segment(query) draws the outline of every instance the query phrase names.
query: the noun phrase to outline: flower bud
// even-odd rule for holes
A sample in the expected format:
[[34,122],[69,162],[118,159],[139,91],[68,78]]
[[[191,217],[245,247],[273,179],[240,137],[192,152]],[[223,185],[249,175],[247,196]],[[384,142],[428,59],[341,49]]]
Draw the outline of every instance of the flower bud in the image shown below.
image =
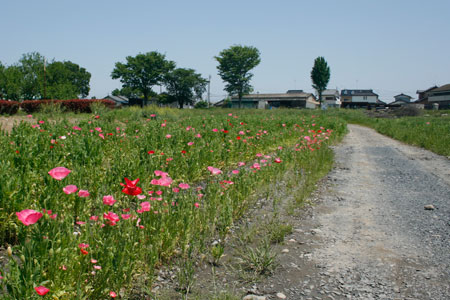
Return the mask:
[[23,262],[25,262],[25,256],[23,254],[20,256],[20,260]]
[[49,251],[49,255],[52,256],[54,255],[54,251],[52,247]]
[[12,248],[9,246],[8,245],[7,252],[8,256],[11,257],[12,257]]

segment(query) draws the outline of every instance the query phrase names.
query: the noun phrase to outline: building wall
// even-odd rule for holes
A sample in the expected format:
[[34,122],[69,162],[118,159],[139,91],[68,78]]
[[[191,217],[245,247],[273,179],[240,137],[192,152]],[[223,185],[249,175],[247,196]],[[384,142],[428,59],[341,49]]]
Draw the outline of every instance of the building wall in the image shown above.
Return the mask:
[[450,101],[450,92],[449,95],[441,95],[433,96],[429,96],[428,101],[431,102],[448,101]]
[[396,96],[398,97],[394,97],[395,101],[401,100],[403,101],[410,102],[410,98],[405,96]]
[[352,96],[352,102],[363,102],[372,103],[376,103],[377,99],[377,96]]

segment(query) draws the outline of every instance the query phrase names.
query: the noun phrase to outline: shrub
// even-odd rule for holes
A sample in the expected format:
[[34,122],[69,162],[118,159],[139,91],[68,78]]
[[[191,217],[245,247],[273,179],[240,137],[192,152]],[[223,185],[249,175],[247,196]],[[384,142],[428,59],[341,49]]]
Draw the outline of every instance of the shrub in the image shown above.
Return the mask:
[[408,116],[418,116],[422,115],[423,111],[423,110],[420,109],[413,105],[405,105],[393,111],[394,115],[399,117]]
[[94,103],[100,103],[109,108],[114,108],[115,105],[113,101],[102,99],[98,100],[86,99],[75,99],[73,100],[29,100],[23,101],[20,105],[22,109],[28,113],[33,113],[40,110],[42,105],[55,104],[60,104],[62,110],[80,113],[92,113],[91,105]]
[[194,108],[199,109],[209,108],[208,107],[208,102],[204,101],[201,101],[197,102],[194,106]]
[[0,100],[0,114],[7,114],[11,115],[16,114],[19,108],[19,103],[15,101]]

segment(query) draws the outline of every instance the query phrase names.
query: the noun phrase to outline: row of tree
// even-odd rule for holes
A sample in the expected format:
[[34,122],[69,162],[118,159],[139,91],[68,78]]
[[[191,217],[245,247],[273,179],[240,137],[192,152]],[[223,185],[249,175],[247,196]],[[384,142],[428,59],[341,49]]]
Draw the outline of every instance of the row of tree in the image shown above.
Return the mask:
[[0,61],[0,99],[17,100],[25,99],[29,100],[38,99],[73,99],[81,97],[85,97],[89,94],[91,74],[77,64],[67,61],[54,61],[46,62],[43,56],[37,52],[31,52],[23,55],[18,62],[9,66],[3,65]]
[[[133,56],[127,56],[125,63],[117,62],[111,74],[112,79],[119,79],[123,88],[112,91],[112,95],[122,95],[131,98],[143,98],[145,103],[157,94],[152,90],[156,86],[164,86],[166,91],[158,96],[158,100],[163,103],[178,103],[179,108],[202,99],[202,95],[205,91],[208,81],[192,69],[186,68],[176,68],[176,63],[166,59],[165,55],[155,51]],[[43,56],[37,52],[24,54],[18,63],[6,67],[0,63],[0,99],[18,100],[23,99],[72,99],[80,97],[85,97],[89,94],[91,74],[78,65],[69,61],[52,61],[47,64]],[[250,71],[260,63],[260,52],[255,47],[236,45],[222,51],[215,58],[218,63],[217,69],[222,79],[225,83],[225,89],[229,94],[239,96],[239,107],[241,107],[242,96],[253,91],[250,81],[253,75]],[[317,57],[311,75],[313,86],[318,92],[319,99],[329,80],[329,68],[323,57]]]

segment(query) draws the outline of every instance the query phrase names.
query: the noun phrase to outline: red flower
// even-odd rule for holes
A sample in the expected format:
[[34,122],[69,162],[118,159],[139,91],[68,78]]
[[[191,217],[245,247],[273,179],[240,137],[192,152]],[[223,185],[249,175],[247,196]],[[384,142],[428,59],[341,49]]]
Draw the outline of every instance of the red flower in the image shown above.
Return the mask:
[[124,193],[128,195],[138,195],[142,193],[142,189],[141,188],[136,186],[137,182],[139,182],[140,179],[138,178],[132,181],[131,181],[127,178],[125,178],[125,180],[126,184],[120,183],[123,187],[126,187],[121,191]]
[[43,214],[37,211],[30,209],[25,209],[20,212],[16,212],[16,214],[19,220],[26,226],[32,225],[33,224],[37,222],[43,215]]
[[87,255],[88,253],[89,252],[84,249],[80,248],[80,250],[83,255]]
[[116,298],[117,296],[118,295],[114,292],[112,291],[111,290],[109,294],[112,298]]
[[47,288],[43,286],[38,286],[40,287],[36,287],[34,288],[39,295],[42,296],[46,295],[50,290]]
[[237,136],[236,139],[239,140],[242,138],[239,136]]
[[151,150],[147,152],[147,153],[151,155],[155,153],[155,151]]

